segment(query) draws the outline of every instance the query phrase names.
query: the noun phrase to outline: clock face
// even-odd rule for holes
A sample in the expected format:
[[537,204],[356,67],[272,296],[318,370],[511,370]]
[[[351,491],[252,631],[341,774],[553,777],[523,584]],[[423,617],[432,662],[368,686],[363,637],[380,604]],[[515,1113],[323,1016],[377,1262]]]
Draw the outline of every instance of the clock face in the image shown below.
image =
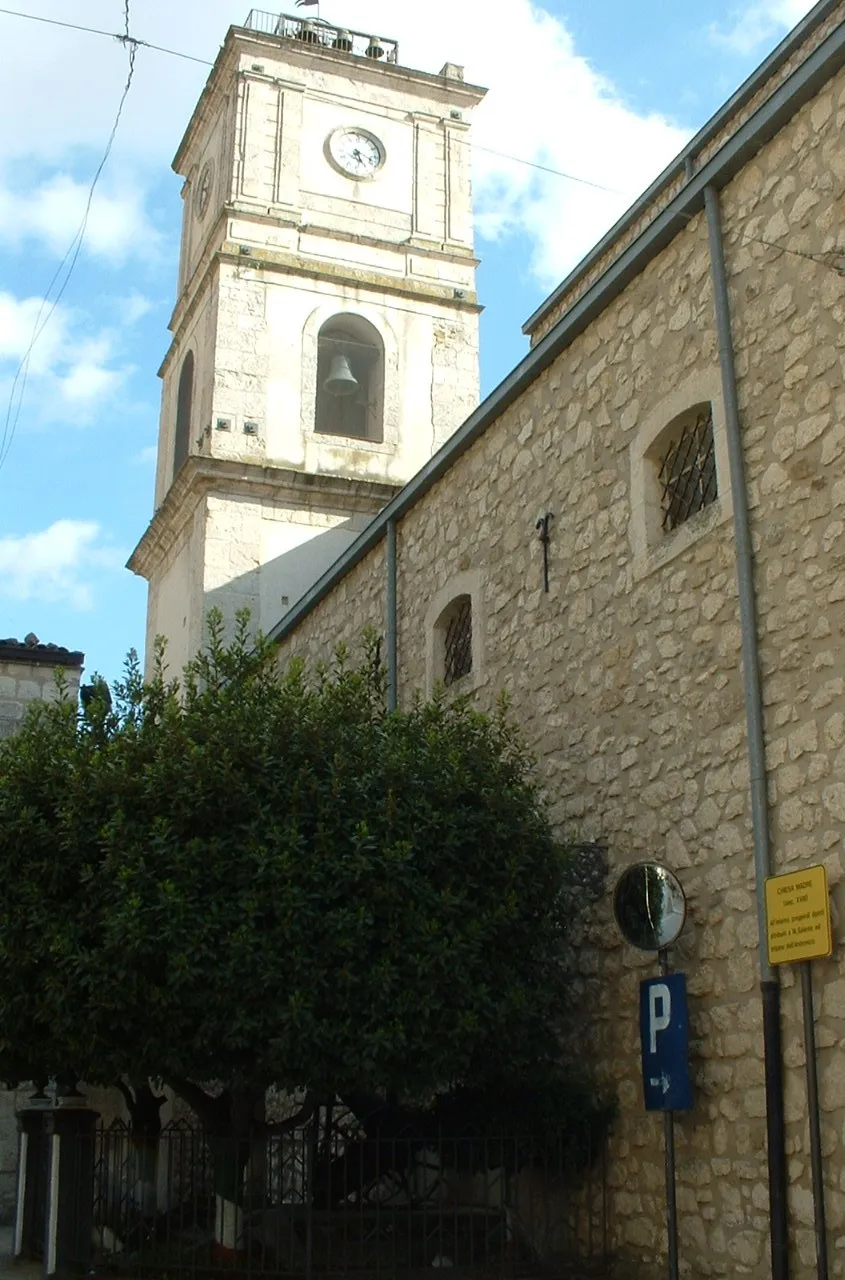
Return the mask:
[[204,216],[209,204],[213,180],[213,167],[211,161],[207,161],[200,174],[196,194],[196,214],[199,219]]
[[357,179],[370,178],[380,169],[384,162],[385,156],[384,148],[377,138],[367,132],[357,129],[345,128],[334,131],[329,140],[329,153],[336,166],[347,176]]

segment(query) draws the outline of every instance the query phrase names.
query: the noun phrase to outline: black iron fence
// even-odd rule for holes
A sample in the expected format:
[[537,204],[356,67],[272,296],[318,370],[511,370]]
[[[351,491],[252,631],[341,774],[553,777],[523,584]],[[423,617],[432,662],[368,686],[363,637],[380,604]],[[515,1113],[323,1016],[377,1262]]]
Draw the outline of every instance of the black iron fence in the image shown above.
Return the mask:
[[394,1278],[441,1266],[486,1277],[513,1277],[605,1259],[609,1247],[605,1141],[595,1141],[587,1130],[575,1140],[511,1135],[493,1138],[474,1135],[424,1137],[365,1127],[349,1116],[338,1122],[324,1108],[310,1124],[289,1133],[268,1128],[242,1142],[177,1122],[152,1139],[139,1136],[118,1122],[77,1138],[79,1157],[71,1166],[85,1172],[71,1199],[90,1203],[94,1212],[81,1213],[72,1252],[79,1269],[157,1276],[226,1272],[305,1278],[347,1275]]

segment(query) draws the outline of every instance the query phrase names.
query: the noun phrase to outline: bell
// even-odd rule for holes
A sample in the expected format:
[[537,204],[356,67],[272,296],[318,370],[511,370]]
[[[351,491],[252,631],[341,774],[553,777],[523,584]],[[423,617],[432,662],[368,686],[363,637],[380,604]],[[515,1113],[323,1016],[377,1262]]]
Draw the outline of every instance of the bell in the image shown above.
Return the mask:
[[348,53],[353,52],[353,41],[351,33],[347,30],[338,30],[334,39],[333,48],[338,51]]
[[370,37],[370,42],[366,50],[365,56],[375,60],[382,58],[385,51],[378,37]]
[[324,384],[325,390],[330,394],[337,397],[347,397],[355,394],[359,389],[359,383],[352,373],[347,356],[343,354],[337,354],[333,357],[329,375]]

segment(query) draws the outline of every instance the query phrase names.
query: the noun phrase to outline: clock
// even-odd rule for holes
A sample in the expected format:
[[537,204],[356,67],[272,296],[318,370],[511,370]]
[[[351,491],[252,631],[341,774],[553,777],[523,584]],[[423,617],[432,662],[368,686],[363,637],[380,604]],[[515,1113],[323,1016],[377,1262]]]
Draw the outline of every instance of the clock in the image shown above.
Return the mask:
[[195,212],[198,219],[204,217],[209,204],[213,180],[213,164],[209,159],[204,166],[200,174],[197,186],[195,200]]
[[385,162],[385,150],[380,141],[373,135],[363,130],[352,128],[341,128],[332,133],[328,141],[328,154],[333,163],[344,175],[357,180],[373,177]]

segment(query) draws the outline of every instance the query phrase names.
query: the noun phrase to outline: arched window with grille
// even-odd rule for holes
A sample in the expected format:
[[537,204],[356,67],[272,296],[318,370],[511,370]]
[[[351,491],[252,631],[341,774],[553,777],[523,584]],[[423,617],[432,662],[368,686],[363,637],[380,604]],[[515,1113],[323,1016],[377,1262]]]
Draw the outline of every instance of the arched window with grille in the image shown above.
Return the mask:
[[473,631],[472,600],[469,594],[463,594],[452,600],[439,617],[437,623],[440,677],[447,688],[473,671]]
[[318,341],[317,379],[314,429],[316,433],[377,442],[383,442],[384,390],[384,347],[380,334],[368,321],[357,315],[339,314],[326,321],[320,329]]
[[193,352],[189,351],[185,357],[180,374],[177,395],[177,406],[174,439],[174,455],[173,474],[176,475],[187,457],[190,449],[191,425],[194,377],[194,359]]
[[694,406],[671,422],[660,435],[651,450],[660,489],[662,530],[666,533],[670,532],[716,501],[718,492],[712,404],[706,403]]
[[643,416],[629,445],[630,471],[630,507],[629,538],[633,555],[633,574],[637,580],[670,562],[718,526],[732,520],[733,508],[724,407],[718,365],[690,373]]
[[467,568],[450,577],[432,596],[425,613],[424,626],[426,641],[426,690],[430,697],[438,685],[461,696],[472,693],[485,683],[485,636],[482,579],[480,570]]

